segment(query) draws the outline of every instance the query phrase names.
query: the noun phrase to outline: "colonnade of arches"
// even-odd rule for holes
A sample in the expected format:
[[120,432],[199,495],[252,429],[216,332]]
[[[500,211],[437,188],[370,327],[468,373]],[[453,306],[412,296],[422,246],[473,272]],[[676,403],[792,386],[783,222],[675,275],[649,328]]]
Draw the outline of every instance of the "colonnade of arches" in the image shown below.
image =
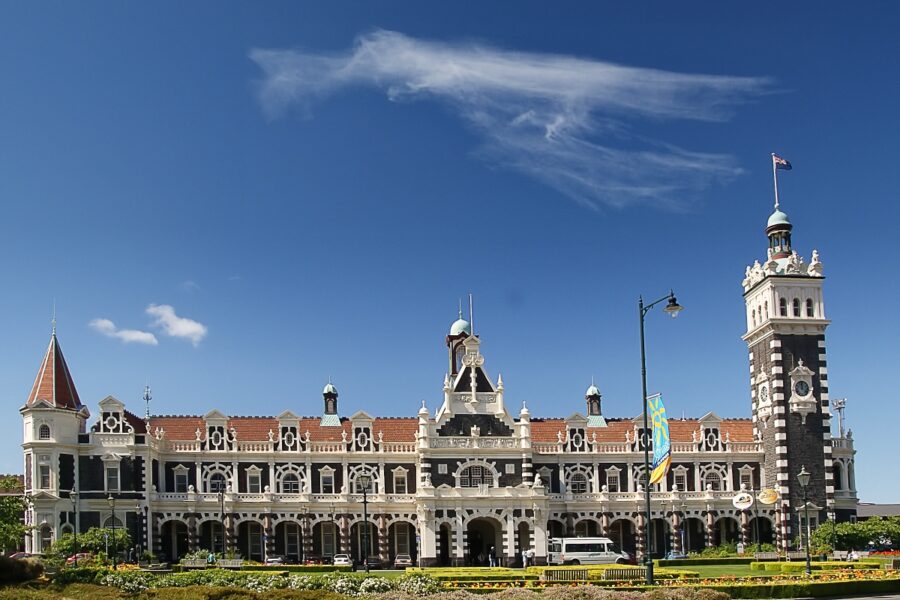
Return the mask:
[[417,539],[415,525],[410,520],[396,520],[389,522],[381,516],[370,517],[367,528],[361,518],[352,522],[344,517],[334,520],[281,519],[275,520],[267,516],[232,521],[228,516],[223,520],[197,520],[189,518],[173,518],[158,522],[154,543],[154,552],[170,561],[176,561],[189,553],[202,549],[224,554],[233,553],[239,557],[263,562],[267,557],[280,556],[291,562],[302,563],[308,560],[328,559],[339,553],[349,554],[354,561],[361,563],[365,557],[374,557],[386,564],[392,562],[398,554],[408,554],[415,558],[417,554]]
[[[690,516],[683,519],[672,515],[668,518],[657,517],[650,520],[649,553],[655,558],[663,557],[672,552],[698,552],[708,547],[741,542],[748,544],[775,544],[775,531],[772,520],[768,516],[742,517],[709,513],[705,517]],[[623,517],[609,519],[605,532],[601,520],[593,518],[582,518],[567,525],[560,520],[552,519],[548,522],[548,537],[608,537],[623,550],[633,555],[644,555],[644,522],[642,514],[639,518]]]

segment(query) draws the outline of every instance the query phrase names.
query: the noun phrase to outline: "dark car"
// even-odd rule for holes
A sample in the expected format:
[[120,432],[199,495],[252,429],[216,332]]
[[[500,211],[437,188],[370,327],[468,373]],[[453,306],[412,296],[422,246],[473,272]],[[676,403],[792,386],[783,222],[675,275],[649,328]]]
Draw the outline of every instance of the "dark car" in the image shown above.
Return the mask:
[[365,563],[370,570],[375,569],[382,569],[383,565],[380,557],[376,556],[370,556],[366,558]]
[[305,557],[304,564],[309,565],[321,565],[326,563],[322,556],[310,554]]

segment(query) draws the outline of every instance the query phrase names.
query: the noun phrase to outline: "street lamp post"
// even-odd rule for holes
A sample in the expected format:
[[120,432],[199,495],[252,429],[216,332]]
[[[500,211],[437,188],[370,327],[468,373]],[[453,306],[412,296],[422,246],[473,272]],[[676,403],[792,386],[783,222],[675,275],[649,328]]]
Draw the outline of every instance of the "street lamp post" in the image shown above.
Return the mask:
[[225,520],[225,497],[223,489],[219,489],[218,494],[218,498],[220,506],[220,512],[222,531],[222,558],[225,559],[226,549],[226,544],[225,537],[226,539]]
[[73,535],[74,557],[74,565],[77,569],[78,563],[78,553],[79,551],[77,535],[78,531],[78,495],[77,491],[73,489],[70,493],[70,498],[73,508]]
[[650,447],[651,434],[648,428],[648,412],[645,339],[645,319],[647,312],[662,301],[668,301],[664,311],[674,317],[683,309],[677,302],[673,290],[669,294],[645,306],[642,296],[639,297],[640,344],[641,356],[642,394],[644,436],[643,440],[644,452],[644,474],[646,478],[644,485],[645,491],[646,511],[644,529],[644,558],[646,566],[646,581],[649,586],[654,583],[652,558],[650,554],[651,514],[650,467],[649,447]]
[[801,530],[801,536],[805,535],[806,569],[806,575],[811,576],[811,564],[810,547],[809,530],[808,499],[807,490],[810,479],[810,473],[805,470],[805,466],[803,466],[797,476],[797,480],[801,488],[804,505],[804,515],[805,523]]
[[137,555],[135,562],[139,563],[141,561],[141,557],[143,545],[143,520],[142,522],[143,510],[141,504],[138,502],[135,507],[135,513],[136,533],[135,537],[136,541]]
[[363,559],[365,572],[369,573],[368,555],[369,537],[367,514],[367,497],[368,487],[371,481],[371,477],[366,474],[360,474],[356,480],[358,485],[362,486],[363,500]]
[[111,519],[112,523],[112,538],[113,550],[112,554],[113,562],[113,569],[117,569],[117,559],[116,555],[117,551],[116,532],[116,521],[115,498],[114,496],[110,494],[107,499],[107,501],[111,509],[112,515]]

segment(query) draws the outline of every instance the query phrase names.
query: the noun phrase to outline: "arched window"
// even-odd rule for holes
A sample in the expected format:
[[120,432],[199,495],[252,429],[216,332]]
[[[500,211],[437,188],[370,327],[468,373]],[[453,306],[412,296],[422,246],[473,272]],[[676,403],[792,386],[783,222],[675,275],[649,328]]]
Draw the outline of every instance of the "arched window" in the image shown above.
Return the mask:
[[493,484],[493,475],[489,468],[477,465],[473,465],[462,470],[459,479],[459,486],[463,488],[478,487],[483,484],[489,486]]
[[764,304],[765,314],[765,318],[768,318],[769,316],[769,310],[768,301],[766,300]]
[[225,492],[227,487],[225,475],[222,473],[215,473],[210,476],[209,481],[209,492],[212,493]]
[[53,540],[53,535],[52,530],[49,526],[45,525],[40,528],[40,541],[41,551],[45,552],[49,550],[52,544]]
[[793,314],[794,317],[800,317],[801,315],[800,307],[800,303],[799,299],[795,298],[794,298],[792,302]]
[[811,299],[807,299],[806,302],[806,316],[809,317],[814,317],[814,307],[813,300]]
[[845,481],[843,465],[840,461],[835,461],[833,470],[834,472],[834,482],[836,490],[845,490]]
[[43,424],[39,426],[38,435],[39,440],[51,440],[51,430],[48,424]]
[[722,480],[720,476],[717,472],[711,471],[705,475],[704,480],[704,488],[714,491],[721,491],[722,487]]
[[584,473],[574,473],[569,480],[569,491],[573,494],[585,494],[588,490],[588,480]]
[[281,493],[286,494],[296,494],[300,493],[300,481],[298,476],[293,473],[288,473],[281,479]]
[[780,298],[779,301],[779,315],[783,317],[787,317],[787,306],[786,299],[784,298]]
[[755,308],[751,311],[752,319],[752,326],[756,327],[757,323],[757,312]]
[[123,528],[123,523],[118,517],[110,516],[104,521],[103,528],[115,528],[119,529]]

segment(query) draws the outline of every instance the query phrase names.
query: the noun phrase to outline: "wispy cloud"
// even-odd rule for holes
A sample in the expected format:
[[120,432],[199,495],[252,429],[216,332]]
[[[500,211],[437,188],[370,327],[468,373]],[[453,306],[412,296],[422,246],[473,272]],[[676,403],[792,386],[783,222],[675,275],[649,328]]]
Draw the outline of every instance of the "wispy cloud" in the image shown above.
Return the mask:
[[154,318],[152,326],[160,328],[166,335],[189,340],[196,346],[205,338],[208,332],[208,328],[200,322],[191,319],[177,316],[173,306],[150,304],[145,312]]
[[396,32],[378,31],[360,37],[349,51],[335,55],[284,49],[253,49],[249,55],[264,72],[258,93],[265,113],[274,119],[294,105],[306,110],[329,95],[350,86],[368,85],[383,89],[392,101],[431,98],[448,104],[484,138],[478,154],[495,163],[523,172],[566,194],[587,207],[624,206],[639,202],[676,207],[685,203],[685,194],[741,173],[733,158],[725,154],[693,151],[635,134],[632,124],[640,120],[662,121],[679,120],[718,122],[727,120],[735,107],[767,91],[770,82],[765,78],[688,74],[619,65],[603,61],[550,54],[515,52],[470,43],[454,44],[415,39]]
[[125,343],[138,343],[156,346],[159,342],[153,333],[143,331],[130,329],[118,329],[115,325],[113,321],[103,318],[96,318],[89,322],[89,326],[96,331],[108,337],[118,339]]
[[201,287],[198,283],[192,280],[186,280],[179,285],[184,291],[188,293],[192,293],[200,291]]

